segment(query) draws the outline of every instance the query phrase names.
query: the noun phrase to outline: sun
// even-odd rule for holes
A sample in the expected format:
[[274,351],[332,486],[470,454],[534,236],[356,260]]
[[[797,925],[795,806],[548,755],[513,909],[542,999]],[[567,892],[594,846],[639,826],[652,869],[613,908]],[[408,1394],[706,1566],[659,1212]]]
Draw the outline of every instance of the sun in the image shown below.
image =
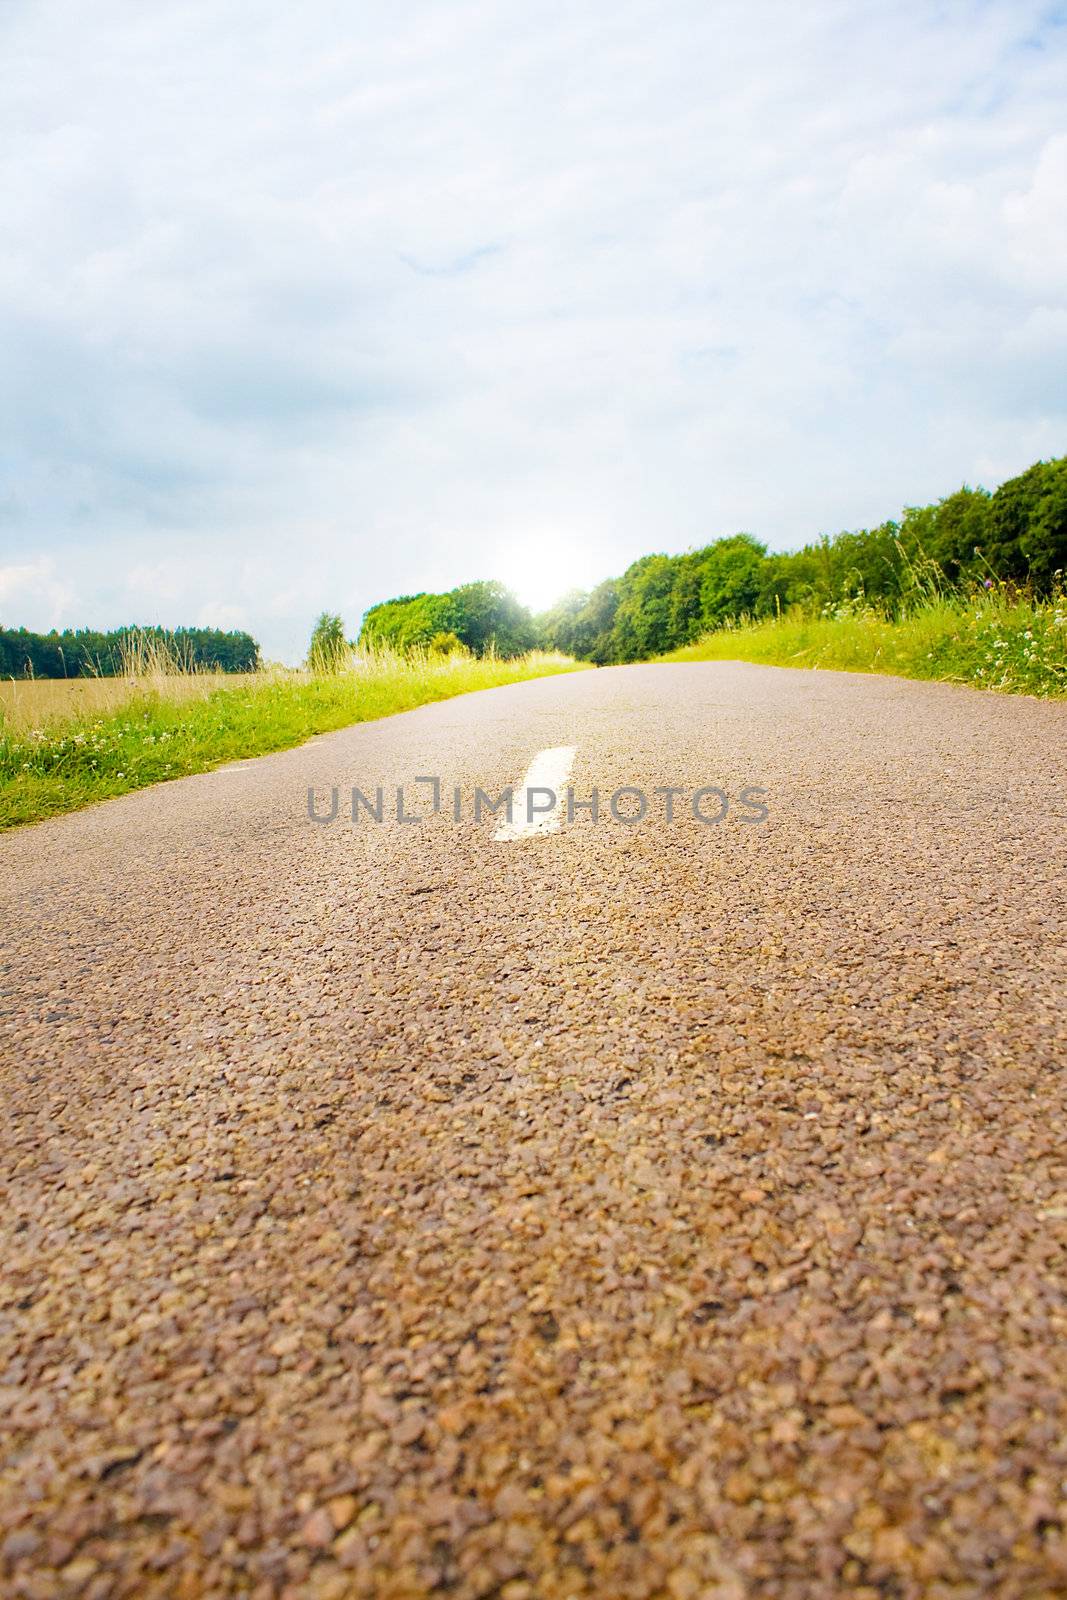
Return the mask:
[[498,547],[493,565],[495,574],[515,595],[517,599],[533,613],[544,611],[572,589],[589,589],[599,578],[593,570],[595,563],[591,556],[574,542],[530,534]]

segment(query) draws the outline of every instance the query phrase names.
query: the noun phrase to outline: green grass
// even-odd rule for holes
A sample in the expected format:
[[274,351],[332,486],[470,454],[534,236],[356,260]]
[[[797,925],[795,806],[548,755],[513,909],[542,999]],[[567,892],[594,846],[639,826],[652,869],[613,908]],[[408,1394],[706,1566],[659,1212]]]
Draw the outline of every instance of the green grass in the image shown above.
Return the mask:
[[225,762],[288,748],[316,735],[464,693],[577,669],[579,664],[563,656],[535,653],[515,660],[378,655],[357,662],[354,670],[328,676],[281,673],[264,674],[263,681],[215,690],[203,698],[169,698],[165,683],[136,693],[121,708],[106,715],[81,715],[29,729],[0,724],[0,829],[39,820],[162,781],[207,770]]
[[973,595],[926,599],[897,621],[854,603],[815,617],[792,613],[781,618],[724,628],[662,658],[669,661],[705,661],[735,659],[764,664],[888,674],[961,683],[1004,692],[1050,697],[1067,695],[1067,602],[1062,595],[1046,602],[1036,602],[996,587]]

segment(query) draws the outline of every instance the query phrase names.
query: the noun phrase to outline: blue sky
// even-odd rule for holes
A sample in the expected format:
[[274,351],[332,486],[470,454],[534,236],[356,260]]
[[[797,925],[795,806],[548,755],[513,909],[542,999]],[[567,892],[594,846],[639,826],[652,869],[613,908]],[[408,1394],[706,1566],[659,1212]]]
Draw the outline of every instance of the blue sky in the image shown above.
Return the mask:
[[340,609],[353,632],[366,605],[396,593],[500,575],[533,603],[615,572],[651,549],[676,551],[743,527],[779,549],[842,527],[869,524],[970,481],[993,485],[1038,458],[1067,452],[1067,10],[1022,0],[948,3],[653,0],[363,4],[3,0],[0,32],[0,622],[38,627],[147,621],[249,626],[272,657],[298,659],[317,611]]

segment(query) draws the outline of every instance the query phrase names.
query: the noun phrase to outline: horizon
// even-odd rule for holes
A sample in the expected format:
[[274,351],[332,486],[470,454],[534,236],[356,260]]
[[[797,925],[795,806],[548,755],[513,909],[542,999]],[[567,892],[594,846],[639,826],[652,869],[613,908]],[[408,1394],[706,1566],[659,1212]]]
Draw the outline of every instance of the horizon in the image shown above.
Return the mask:
[[317,613],[339,611],[352,634],[372,603],[495,575],[533,609],[619,573],[652,550],[674,555],[742,530],[782,552],[829,532],[874,525],[967,483],[992,489],[1036,460],[1063,454],[1067,437],[1067,224],[1061,199],[1067,182],[1067,8],[1023,0],[968,0],[934,15],[919,3],[864,8],[672,4],[545,8],[408,5],[399,24],[369,10],[344,17],[327,1],[266,12],[253,34],[240,7],[157,7],[149,19],[112,0],[88,17],[67,0],[5,7],[0,35],[9,68],[0,103],[9,250],[0,269],[5,444],[0,492],[0,618],[32,629],[157,624],[247,629],[271,659],[300,660]]
[[[622,578],[630,566],[644,558],[665,556],[671,559],[700,552],[716,544],[736,538],[758,538],[749,529],[739,529],[731,533],[719,534],[701,544],[689,544],[680,550],[666,549],[642,551],[626,569],[600,575],[585,583],[574,583],[562,591],[552,590],[549,600],[533,600],[499,577],[480,575],[461,577],[442,586],[440,590],[414,590],[371,600],[354,623],[342,616],[345,634],[353,643],[357,641],[367,613],[375,607],[394,602],[414,599],[425,593],[436,594],[449,593],[467,586],[482,583],[500,583],[534,620],[547,615],[571,595],[579,593],[587,597],[603,583]],[[33,632],[94,631],[149,630],[160,627],[171,630],[192,626],[214,626],[210,624],[191,625],[181,622],[135,619],[101,625],[96,623],[66,622],[59,629],[35,630],[24,622],[8,621],[0,613],[0,630],[24,628]],[[767,557],[789,554],[843,534],[867,532],[872,530],[854,528],[820,532],[792,546],[776,550],[764,541],[757,540]],[[265,665],[294,667],[303,665],[307,646],[285,660],[267,655],[253,630],[235,626],[232,630],[223,628],[219,631],[240,631],[255,638]],[[964,484],[957,486],[959,490],[991,495],[998,486]],[[896,517],[886,517],[873,527],[899,521]],[[323,615],[333,615],[325,607],[308,626]],[[942,502],[958,490],[937,497],[937,502]],[[900,517],[911,507],[901,507]]]

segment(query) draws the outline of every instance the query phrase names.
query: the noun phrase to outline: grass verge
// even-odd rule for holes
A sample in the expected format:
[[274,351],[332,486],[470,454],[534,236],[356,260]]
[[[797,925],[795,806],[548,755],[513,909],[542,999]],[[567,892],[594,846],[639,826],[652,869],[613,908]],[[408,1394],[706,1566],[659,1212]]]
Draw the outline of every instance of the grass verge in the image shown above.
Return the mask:
[[260,681],[215,689],[199,699],[169,688],[166,680],[147,681],[121,707],[105,715],[79,715],[27,728],[0,722],[0,829],[36,821],[162,781],[204,771],[226,762],[292,747],[312,736],[469,692],[577,669],[581,665],[564,656],[536,652],[518,659],[377,655],[355,657],[349,670],[322,676],[283,672],[265,673]]
[[970,595],[926,599],[895,621],[862,605],[848,604],[817,616],[789,613],[780,618],[726,627],[660,659],[671,661],[705,661],[735,659],[764,664],[900,675],[911,678],[957,682],[998,691],[1048,697],[1067,696],[1067,602],[1062,595],[1041,603],[995,587]]

